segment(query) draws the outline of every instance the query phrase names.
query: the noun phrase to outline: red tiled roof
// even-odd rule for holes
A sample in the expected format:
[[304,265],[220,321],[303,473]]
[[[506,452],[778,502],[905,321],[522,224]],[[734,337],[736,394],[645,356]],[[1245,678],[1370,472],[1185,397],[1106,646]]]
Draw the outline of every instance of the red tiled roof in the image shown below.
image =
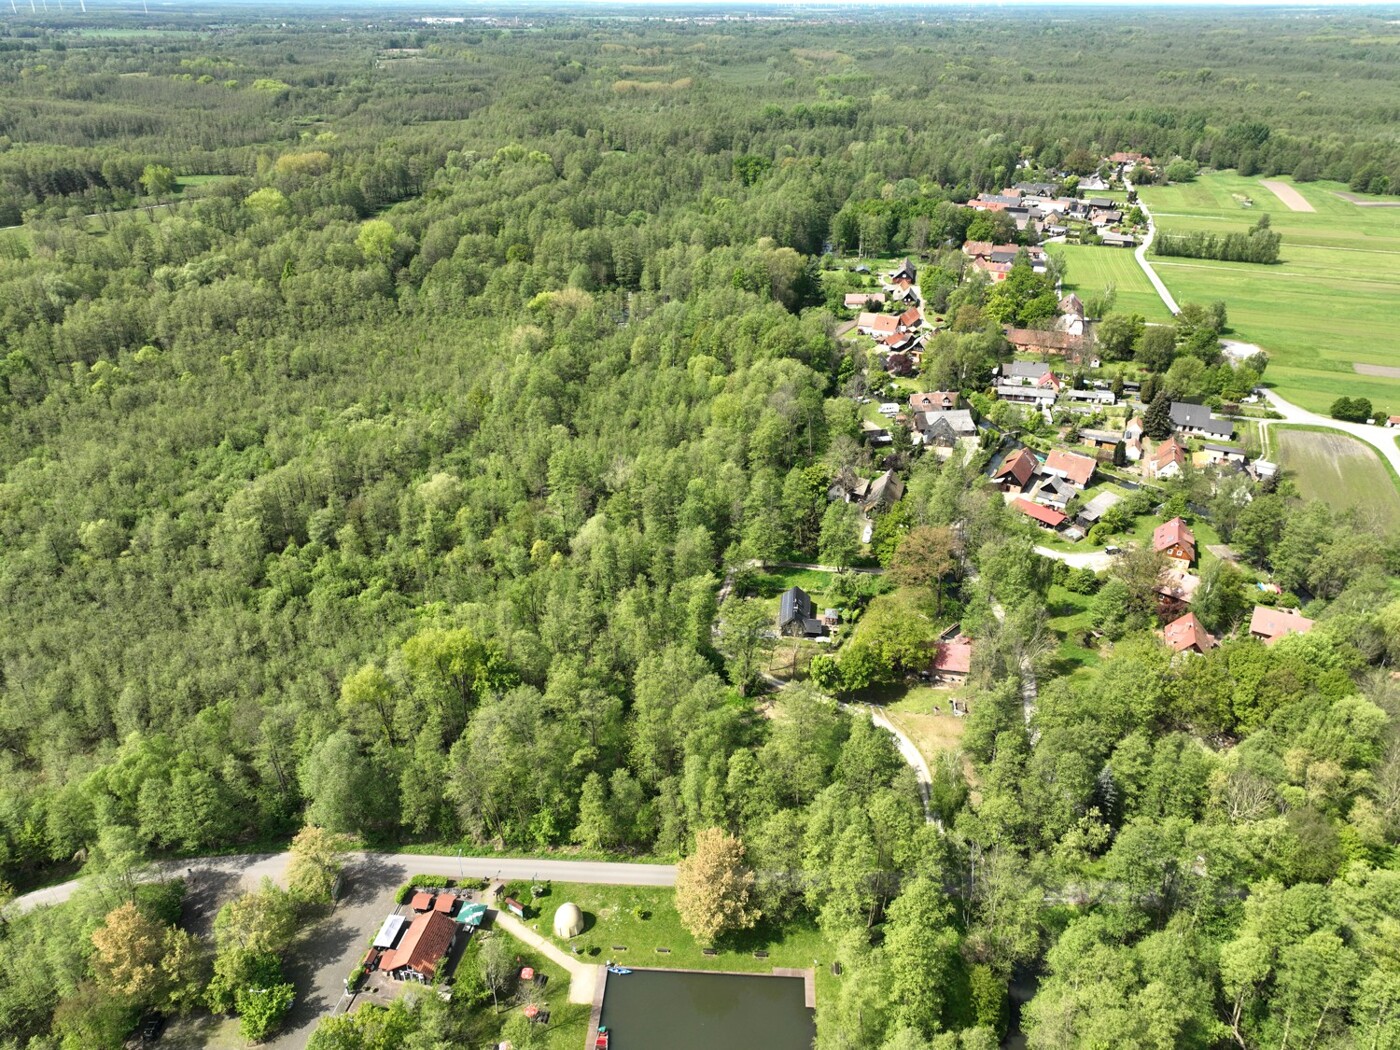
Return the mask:
[[866,302],[871,301],[882,305],[886,299],[883,293],[869,291],[865,292],[846,293],[844,302],[847,307],[856,307],[863,306]]
[[921,323],[922,319],[922,315],[920,311],[917,307],[912,307],[897,318],[899,326],[908,327]]
[[954,641],[937,643],[931,667],[935,672],[965,674],[969,672],[973,645],[967,641],[954,640]]
[[1159,469],[1173,462],[1183,466],[1185,462],[1185,449],[1172,437],[1158,446],[1153,456],[1153,462]]
[[1067,520],[1066,515],[1050,508],[1036,504],[1024,498],[1017,497],[1011,504],[1014,509],[1039,522],[1057,528]]
[[411,909],[416,912],[427,911],[432,908],[434,901],[433,895],[423,891],[419,891],[413,895],[410,904]]
[[955,409],[960,402],[960,394],[955,391],[934,391],[912,394],[909,399],[909,407],[912,412],[942,412],[946,408]]
[[1083,346],[1083,337],[1060,331],[1030,329],[1008,328],[1005,333],[1007,340],[1014,346],[1035,348],[1058,351],[1077,350]]
[[1153,548],[1157,551],[1162,551],[1177,545],[1188,547],[1193,553],[1195,548],[1195,539],[1193,534],[1182,518],[1177,517],[1160,525],[1154,530],[1153,539]]
[[1087,485],[1096,467],[1096,460],[1059,449],[1049,452],[1044,466],[1047,471],[1061,471],[1070,482],[1080,487]]
[[1214,639],[1202,626],[1193,613],[1188,613],[1166,626],[1163,633],[1167,644],[1176,652],[1194,648],[1202,652],[1213,648],[1217,644]]
[[877,333],[892,334],[897,331],[898,319],[892,315],[869,313],[861,313],[857,320],[858,327],[871,329]]
[[962,251],[969,256],[978,257],[985,257],[991,254],[994,247],[993,243],[989,241],[979,241],[967,240],[962,247]]
[[447,893],[439,895],[434,903],[433,911],[450,914],[457,903],[455,895]]
[[408,965],[428,978],[433,975],[441,959],[448,951],[457,932],[457,925],[451,918],[440,912],[433,911],[417,916],[412,923],[396,949],[386,952],[380,964],[380,970],[389,971]]
[[1307,633],[1315,623],[1295,610],[1257,606],[1253,610],[1250,625],[1250,633],[1263,638],[1267,646],[1290,634]]
[[1024,447],[1013,452],[1003,459],[1001,466],[994,475],[993,480],[1000,480],[1009,476],[1023,487],[1039,469],[1038,460]]

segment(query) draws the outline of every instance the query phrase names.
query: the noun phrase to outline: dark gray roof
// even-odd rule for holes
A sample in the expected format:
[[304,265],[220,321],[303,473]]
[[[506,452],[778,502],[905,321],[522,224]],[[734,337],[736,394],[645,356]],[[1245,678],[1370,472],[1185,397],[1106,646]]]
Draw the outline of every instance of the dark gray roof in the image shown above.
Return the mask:
[[1052,369],[1047,363],[1030,361],[1013,361],[1002,366],[1002,374],[1007,377],[1034,379],[1039,378]]
[[1184,402],[1172,402],[1170,408],[1170,419],[1175,426],[1198,430],[1211,435],[1229,438],[1233,433],[1233,424],[1227,420],[1215,418],[1208,406]]
[[780,605],[777,625],[781,628],[796,620],[807,620],[813,617],[814,609],[811,599],[801,588],[794,586],[785,591],[780,597]]

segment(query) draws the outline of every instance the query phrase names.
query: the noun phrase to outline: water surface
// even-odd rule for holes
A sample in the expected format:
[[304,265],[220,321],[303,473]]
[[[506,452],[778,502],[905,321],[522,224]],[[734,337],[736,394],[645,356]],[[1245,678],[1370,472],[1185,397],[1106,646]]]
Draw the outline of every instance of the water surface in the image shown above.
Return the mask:
[[802,978],[639,970],[627,975],[608,975],[601,1021],[613,1032],[611,1050],[810,1050],[815,1036],[813,1012],[804,1006],[804,983]]

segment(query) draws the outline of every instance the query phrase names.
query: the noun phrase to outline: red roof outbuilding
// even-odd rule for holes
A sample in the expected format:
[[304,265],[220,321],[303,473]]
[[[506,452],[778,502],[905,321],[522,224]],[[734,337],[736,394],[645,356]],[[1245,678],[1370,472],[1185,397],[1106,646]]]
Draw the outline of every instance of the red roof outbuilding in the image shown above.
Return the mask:
[[1055,510],[1032,502],[1024,498],[1019,497],[1010,503],[1014,509],[1038,522],[1051,528],[1059,528],[1067,519],[1066,515]]
[[431,910],[434,904],[434,895],[423,891],[417,891],[411,899],[410,904],[411,909],[416,912],[425,912]]

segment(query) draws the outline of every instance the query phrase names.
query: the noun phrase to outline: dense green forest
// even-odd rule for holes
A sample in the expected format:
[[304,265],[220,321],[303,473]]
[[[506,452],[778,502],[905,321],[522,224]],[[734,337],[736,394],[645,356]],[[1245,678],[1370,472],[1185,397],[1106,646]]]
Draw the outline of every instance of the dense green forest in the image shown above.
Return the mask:
[[[864,448],[855,401],[864,358],[836,335],[843,280],[829,253],[923,254],[926,291],[959,317],[925,362],[931,387],[981,391],[1005,346],[995,323],[1038,322],[1047,290],[1021,269],[1000,293],[962,284],[940,250],[969,234],[968,197],[1050,169],[1088,174],[1114,149],[1383,191],[1400,185],[1400,32],[1378,15],[1262,13],[885,16],[824,23],[545,17],[510,26],[221,13],[81,21],[73,11],[0,23],[0,227],[0,298],[0,881],[21,889],[115,860],[284,843],[307,821],[376,844],[462,842],[523,852],[565,848],[675,858],[710,826],[738,832],[760,871],[759,905],[770,923],[816,923],[846,963],[840,994],[818,1006],[821,1048],[985,1047],[1005,1030],[1012,978],[1040,979],[1022,1020],[1033,1047],[1400,1047],[1400,682],[1400,546],[1361,517],[1192,475],[1167,492],[1278,581],[1319,628],[1270,648],[1245,637],[1183,664],[1148,633],[1155,562],[1067,581],[980,483],[984,465]],[[959,621],[979,639],[965,756],[935,770],[932,824],[890,740],[810,685],[784,690],[773,718],[756,710],[753,607],[718,599],[726,576],[744,594],[749,560],[824,559],[834,551],[894,567],[888,580],[842,583],[873,628],[820,683],[845,697],[904,677],[938,627]],[[50,924],[16,920],[0,941],[0,1037],[6,1047],[108,1046],[152,999],[114,991],[91,947],[113,923],[111,886]],[[1089,674],[1058,674],[1049,656],[1048,594],[1068,583],[1091,590],[1112,652]],[[831,479],[896,469],[907,487],[863,553]],[[1234,372],[1191,355],[1219,334],[1190,310],[1157,369],[1216,394]],[[1206,607],[1222,626],[1239,620],[1245,584],[1222,571]],[[153,922],[175,914],[159,893],[124,888]],[[1024,723],[1020,677],[1041,668],[1034,725]],[[201,1000],[183,972],[161,994],[172,1009]],[[918,545],[946,545],[947,564],[919,572]]]

